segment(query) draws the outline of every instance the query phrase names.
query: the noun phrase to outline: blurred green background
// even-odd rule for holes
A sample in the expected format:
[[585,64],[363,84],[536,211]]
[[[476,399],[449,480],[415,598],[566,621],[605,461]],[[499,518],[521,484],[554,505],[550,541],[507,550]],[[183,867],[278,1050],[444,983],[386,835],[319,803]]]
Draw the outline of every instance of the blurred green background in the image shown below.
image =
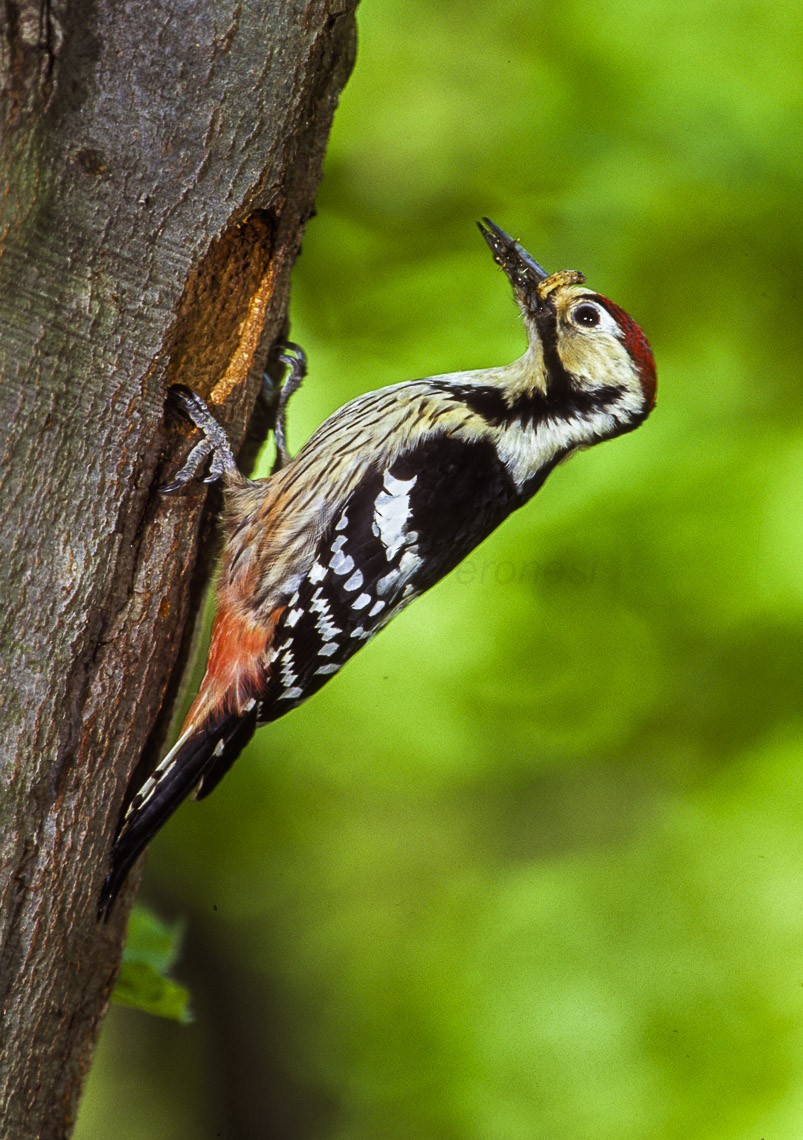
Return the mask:
[[800,727],[801,576],[799,327],[798,6],[765,0],[686,3],[508,0],[491,5],[364,0],[358,63],[337,115],[318,205],[293,282],[292,333],[308,349],[312,374],[290,413],[294,447],[340,402],[390,381],[512,360],[524,346],[510,292],[473,224],[484,213],[517,235],[547,268],[577,267],[644,325],[659,363],[659,409],[643,429],[573,460],[445,582],[407,611],[306,706],[263,732],[211,800],[182,809],[152,847],[143,896],[162,916],[185,918],[185,946],[175,974],[192,988],[195,1022],[189,1028],[116,1007],[107,1020],[77,1129],[78,1140],[287,1137],[305,1140],[671,1140],[792,1140],[803,1135],[803,950]]

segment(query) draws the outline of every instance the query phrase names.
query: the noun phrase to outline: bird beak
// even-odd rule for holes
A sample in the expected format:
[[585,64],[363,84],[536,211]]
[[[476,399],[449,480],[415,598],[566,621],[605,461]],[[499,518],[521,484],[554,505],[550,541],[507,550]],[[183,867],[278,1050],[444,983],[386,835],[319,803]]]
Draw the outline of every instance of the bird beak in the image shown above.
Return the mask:
[[534,312],[542,307],[544,298],[537,287],[550,276],[519,243],[486,216],[477,225],[488,245],[496,262],[504,271],[511,283],[517,300],[525,311]]
[[584,283],[585,278],[582,273],[572,270],[562,270],[549,275],[518,242],[487,217],[477,224],[490,249],[497,264],[501,266],[512,285],[516,299],[525,314],[534,316],[544,311],[551,294],[560,287]]

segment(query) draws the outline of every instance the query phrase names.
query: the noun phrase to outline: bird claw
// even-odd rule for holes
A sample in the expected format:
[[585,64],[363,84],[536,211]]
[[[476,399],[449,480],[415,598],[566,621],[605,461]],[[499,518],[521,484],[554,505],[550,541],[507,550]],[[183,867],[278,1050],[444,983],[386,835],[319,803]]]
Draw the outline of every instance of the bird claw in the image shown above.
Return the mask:
[[[184,464],[171,481],[158,489],[161,494],[174,494],[198,477],[208,462],[208,470],[202,481],[208,484],[216,482],[228,471],[236,468],[236,462],[225,431],[212,414],[204,400],[196,393],[184,385],[173,385],[168,394],[178,405],[186,417],[203,433],[203,437],[193,446]],[[275,358],[289,369],[278,387],[278,398],[276,394],[276,384],[267,372],[263,377],[263,389],[270,403],[276,406],[274,431],[277,447],[277,457],[273,468],[274,472],[290,460],[286,439],[286,416],[289,399],[299,389],[307,371],[306,355],[300,346],[290,341],[277,346]]]
[[263,390],[270,404],[276,406],[274,433],[276,441],[277,453],[272,473],[280,469],[291,459],[287,445],[286,415],[289,399],[300,387],[307,373],[307,358],[302,348],[294,342],[286,342],[278,345],[275,359],[288,367],[289,371],[278,386],[278,399],[276,395],[277,382],[266,372],[263,376]]
[[214,483],[227,471],[237,466],[225,431],[214,417],[203,399],[190,389],[182,385],[175,385],[170,388],[170,396],[177,402],[188,419],[203,432],[203,438],[195,444],[183,466],[176,474],[171,482],[158,488],[161,494],[174,494],[196,478],[210,458],[208,474],[202,478],[204,483]]

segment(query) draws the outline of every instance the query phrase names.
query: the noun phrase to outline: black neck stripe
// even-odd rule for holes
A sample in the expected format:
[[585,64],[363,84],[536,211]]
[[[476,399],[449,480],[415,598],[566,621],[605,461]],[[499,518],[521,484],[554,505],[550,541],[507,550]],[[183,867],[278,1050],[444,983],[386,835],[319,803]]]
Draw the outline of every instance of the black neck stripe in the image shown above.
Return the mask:
[[570,419],[608,410],[622,394],[618,388],[611,386],[602,386],[592,391],[580,389],[574,383],[571,375],[562,362],[557,346],[557,315],[553,306],[549,305],[538,312],[537,317],[548,387],[546,392],[536,391],[518,396],[512,403],[506,402],[502,389],[492,385],[479,385],[442,382],[437,385],[441,390],[466,404],[491,426],[511,426],[517,422],[524,426],[534,426],[546,420]]
[[441,390],[453,398],[465,404],[491,426],[496,427],[512,426],[518,422],[522,427],[535,426],[540,422],[574,418],[607,410],[620,396],[620,390],[611,386],[603,386],[591,392],[572,388],[569,384],[555,387],[551,384],[548,393],[534,392],[519,396],[511,404],[505,400],[502,390],[492,385],[442,383]]

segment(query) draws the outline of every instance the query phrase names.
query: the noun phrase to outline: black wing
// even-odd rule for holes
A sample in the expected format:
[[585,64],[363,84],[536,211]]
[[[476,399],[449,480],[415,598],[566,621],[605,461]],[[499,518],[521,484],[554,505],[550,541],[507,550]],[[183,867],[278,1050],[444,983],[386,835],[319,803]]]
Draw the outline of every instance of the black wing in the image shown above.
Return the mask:
[[270,675],[259,710],[260,723],[274,720],[321,688],[349,658],[407,604],[447,574],[519,504],[516,489],[492,443],[467,441],[444,437],[430,439],[397,458],[389,467],[370,469],[320,540],[310,571],[288,603],[272,643]]

